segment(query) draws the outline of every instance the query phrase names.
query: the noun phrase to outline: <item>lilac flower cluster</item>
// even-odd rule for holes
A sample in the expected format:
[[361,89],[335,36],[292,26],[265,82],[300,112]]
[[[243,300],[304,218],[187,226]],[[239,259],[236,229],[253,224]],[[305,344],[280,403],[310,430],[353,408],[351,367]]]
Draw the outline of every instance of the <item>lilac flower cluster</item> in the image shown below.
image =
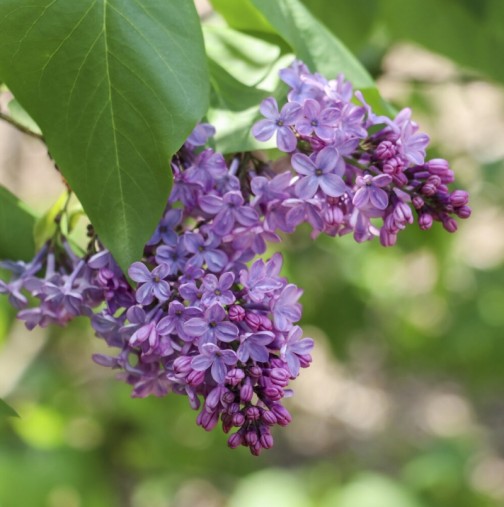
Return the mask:
[[[260,108],[265,117],[252,128],[257,138],[264,141],[276,135],[278,148],[291,154],[292,170],[276,174],[272,166],[248,153],[236,154],[227,158],[204,145],[215,130],[208,124],[199,124],[170,163],[175,180],[164,214],[144,250],[144,257],[131,265],[127,273],[136,286],[132,288],[110,254],[93,234],[86,255],[76,255],[60,230],[29,263],[3,261],[0,266],[13,274],[8,282],[0,282],[0,293],[6,293],[29,329],[54,323],[63,325],[76,316],[88,316],[97,336],[119,351],[114,355],[94,355],[96,363],[120,370],[119,377],[132,386],[133,397],[174,393],[186,395],[193,409],[198,410],[197,424],[210,431],[220,422],[231,447],[247,446],[254,455],[273,446],[272,426],[287,426],[292,417],[281,401],[292,393],[288,386],[311,361],[312,338],[305,338],[297,322],[301,319],[300,289],[281,276],[282,258],[279,252],[265,260],[266,243],[280,241],[279,232],[290,233],[302,222],[310,223],[316,235],[323,232],[333,236],[352,232],[357,242],[379,235],[383,245],[393,245],[398,231],[414,220],[409,203],[418,211],[420,227],[426,230],[437,219],[451,232],[457,228],[452,216],[469,217],[466,192],[449,192],[446,185],[453,181],[453,174],[444,160],[423,161],[428,138],[418,133],[407,109],[393,120],[375,115],[357,92],[360,105],[352,103],[352,86],[341,77],[332,82],[310,72],[297,61],[280,75],[290,86],[289,101],[280,111],[274,98],[265,99]],[[380,228],[371,219],[382,219]],[[30,307],[28,293],[36,300]]]
[[411,120],[411,111],[405,108],[393,119],[375,114],[358,91],[354,93],[351,84],[341,76],[334,80],[328,80],[318,74],[311,74],[303,63],[297,61],[280,72],[281,79],[289,85],[288,101],[280,110],[274,98],[266,98],[259,109],[265,118],[254,125],[253,134],[259,141],[266,141],[276,135],[277,148],[291,154],[291,165],[295,172],[294,180],[278,176],[267,188],[275,187],[276,195],[264,200],[265,222],[289,233],[299,222],[308,221],[313,228],[315,236],[323,232],[332,236],[352,233],[356,241],[361,242],[379,236],[382,245],[389,246],[396,244],[398,232],[414,221],[412,207],[416,212],[421,229],[427,230],[438,220],[448,232],[456,232],[457,226],[454,216],[464,219],[470,216],[467,192],[460,190],[450,191],[447,185],[454,181],[454,174],[446,160],[440,159],[425,160],[425,152],[429,139],[427,135],[419,132],[416,123]]

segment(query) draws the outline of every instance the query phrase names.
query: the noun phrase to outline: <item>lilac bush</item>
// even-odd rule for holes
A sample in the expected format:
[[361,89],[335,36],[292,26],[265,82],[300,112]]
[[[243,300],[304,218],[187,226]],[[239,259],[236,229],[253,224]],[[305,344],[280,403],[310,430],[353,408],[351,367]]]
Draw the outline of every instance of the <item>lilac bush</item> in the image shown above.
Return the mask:
[[127,279],[94,233],[84,256],[77,255],[60,232],[40,250],[30,263],[4,262],[1,267],[11,272],[11,280],[0,283],[0,292],[7,294],[28,328],[66,323],[78,315],[88,317],[96,334],[112,348],[110,355],[94,355],[96,363],[119,370],[119,377],[132,386],[133,397],[162,396],[173,393],[186,395],[192,408],[199,411],[196,423],[208,431],[220,423],[232,449],[243,444],[255,455],[273,446],[272,427],[288,425],[292,418],[282,401],[292,393],[288,385],[311,363],[312,339],[304,336],[300,327],[302,290],[281,275],[282,255],[277,253],[265,258],[266,242],[276,242],[305,222],[311,226],[313,238],[322,233],[335,237],[350,234],[359,243],[376,237],[384,247],[396,244],[398,233],[417,219],[420,229],[429,229],[436,220],[450,233],[457,229],[456,217],[469,218],[468,193],[447,188],[455,178],[445,159],[424,160],[429,138],[419,131],[407,108],[392,118],[378,116],[342,75],[332,81],[311,72],[298,60],[279,74],[290,87],[287,103],[280,107],[272,96],[259,106],[263,117],[251,130],[260,142],[275,138],[277,147],[287,154],[291,169],[277,174],[272,166],[250,153],[226,157],[205,146],[214,129],[208,124],[199,124],[170,162],[175,182],[162,219],[144,250],[144,257],[130,266]]

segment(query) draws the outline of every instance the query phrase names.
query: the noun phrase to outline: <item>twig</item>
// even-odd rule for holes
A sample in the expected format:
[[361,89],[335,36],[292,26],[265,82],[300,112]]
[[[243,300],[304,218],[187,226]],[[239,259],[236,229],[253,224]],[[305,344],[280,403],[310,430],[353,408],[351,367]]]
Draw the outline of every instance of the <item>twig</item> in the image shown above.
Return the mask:
[[17,129],[25,134],[40,140],[44,142],[44,139],[42,135],[32,131],[12,118],[12,117],[1,112],[0,113],[0,118],[10,124]]

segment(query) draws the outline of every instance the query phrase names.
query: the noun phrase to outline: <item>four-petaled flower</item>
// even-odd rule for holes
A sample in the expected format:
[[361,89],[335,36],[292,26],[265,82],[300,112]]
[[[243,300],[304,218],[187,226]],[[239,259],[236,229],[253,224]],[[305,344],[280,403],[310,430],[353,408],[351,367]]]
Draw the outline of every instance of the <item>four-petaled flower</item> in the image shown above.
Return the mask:
[[171,292],[169,283],[164,279],[170,272],[170,267],[166,264],[160,264],[150,272],[146,266],[140,262],[135,262],[130,267],[128,271],[130,278],[139,284],[136,293],[136,298],[137,302],[144,305],[149,305],[156,297],[161,303],[169,299]]
[[200,349],[201,354],[194,357],[191,362],[191,367],[197,371],[205,371],[209,368],[211,368],[211,374],[216,383],[221,385],[224,384],[225,378],[228,370],[227,366],[234,366],[237,362],[237,355],[233,350],[227,349],[221,350],[216,344],[210,343],[206,343],[201,346]]
[[302,329],[298,326],[293,326],[289,332],[286,341],[282,347],[280,353],[281,353],[281,357],[287,364],[291,375],[296,378],[299,373],[300,365],[299,356],[303,356],[310,353],[314,345],[313,339],[309,338],[302,338]]
[[183,326],[184,330],[187,335],[194,337],[199,337],[199,347],[206,343],[214,343],[218,340],[222,342],[231,342],[237,338],[239,331],[237,326],[229,321],[227,314],[223,307],[219,303],[214,303],[204,312],[204,318],[190,318]]
[[358,176],[356,179],[356,184],[360,187],[355,194],[353,198],[353,203],[355,207],[362,210],[372,208],[383,210],[387,208],[389,200],[388,193],[381,188],[386,186],[392,182],[392,178],[387,174],[382,174],[373,177],[367,173],[364,177]]
[[238,359],[245,364],[249,358],[258,362],[267,362],[269,358],[269,352],[266,346],[272,342],[275,338],[275,336],[272,332],[266,331],[254,333],[247,333],[242,337],[240,346],[237,351]]

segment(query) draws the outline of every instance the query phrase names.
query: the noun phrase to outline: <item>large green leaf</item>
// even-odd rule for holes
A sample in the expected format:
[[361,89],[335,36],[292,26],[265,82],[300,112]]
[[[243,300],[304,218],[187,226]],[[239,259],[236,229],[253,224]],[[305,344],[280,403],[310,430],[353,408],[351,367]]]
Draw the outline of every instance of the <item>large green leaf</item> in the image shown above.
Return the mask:
[[254,6],[251,0],[211,0],[211,3],[215,10],[220,13],[229,25],[237,30],[254,31],[258,31],[270,33],[274,33],[275,29],[271,25],[259,11]]
[[13,194],[4,187],[0,186],[0,259],[7,259],[28,261],[33,257],[35,248],[34,247],[33,230],[35,218]]
[[374,87],[374,82],[366,70],[344,45],[321,23],[309,11],[299,0],[252,0],[253,3],[269,22],[293,49],[297,57],[304,61],[312,71],[317,71],[329,78],[333,77],[342,72],[357,88],[367,88]]
[[169,160],[208,108],[208,77],[200,24],[192,0],[1,0],[0,5],[0,74],[21,104],[41,128],[52,155],[78,197],[104,243],[111,251],[123,269],[142,255],[142,248],[162,214],[170,187],[171,178]]

